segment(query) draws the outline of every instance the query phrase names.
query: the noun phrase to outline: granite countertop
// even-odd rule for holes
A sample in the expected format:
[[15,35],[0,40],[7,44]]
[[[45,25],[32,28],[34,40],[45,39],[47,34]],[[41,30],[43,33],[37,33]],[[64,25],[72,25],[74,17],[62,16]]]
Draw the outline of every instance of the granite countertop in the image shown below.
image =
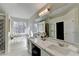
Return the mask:
[[[29,40],[34,44],[39,47],[40,49],[42,49],[47,52],[52,56],[52,55],[55,55],[55,56],[78,56],[79,55],[79,53],[76,52],[76,48],[70,47],[71,49],[68,48],[68,47],[61,47],[61,46],[58,46],[58,41],[54,39],[51,40],[51,38],[46,38],[46,41],[41,40],[41,38],[30,38]],[[72,49],[74,49],[72,50]]]

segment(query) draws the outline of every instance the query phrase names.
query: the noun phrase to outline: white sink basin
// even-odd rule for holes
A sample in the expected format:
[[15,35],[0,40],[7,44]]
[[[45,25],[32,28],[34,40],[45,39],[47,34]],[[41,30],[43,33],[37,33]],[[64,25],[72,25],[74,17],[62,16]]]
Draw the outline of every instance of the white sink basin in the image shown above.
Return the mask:
[[70,47],[69,46],[69,44],[63,42],[63,43],[58,42],[58,46],[66,48]]
[[50,38],[46,40],[45,41],[41,40],[44,46],[45,45],[47,47],[52,46],[50,47],[54,47],[51,45],[53,45],[62,49],[71,50],[77,52],[79,49],[76,47],[75,46],[63,41],[59,41],[54,39],[50,39]]
[[79,48],[73,45],[63,42],[55,42],[51,45],[52,48],[52,45],[53,45],[60,48],[68,50],[71,50],[75,52],[78,52]]

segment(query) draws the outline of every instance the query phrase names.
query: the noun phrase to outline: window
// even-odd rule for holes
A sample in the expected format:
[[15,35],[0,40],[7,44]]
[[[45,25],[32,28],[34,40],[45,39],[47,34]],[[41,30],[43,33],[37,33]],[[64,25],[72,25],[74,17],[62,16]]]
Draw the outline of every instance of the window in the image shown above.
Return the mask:
[[13,32],[16,33],[25,33],[26,27],[26,23],[24,22],[15,22],[14,20],[13,25]]

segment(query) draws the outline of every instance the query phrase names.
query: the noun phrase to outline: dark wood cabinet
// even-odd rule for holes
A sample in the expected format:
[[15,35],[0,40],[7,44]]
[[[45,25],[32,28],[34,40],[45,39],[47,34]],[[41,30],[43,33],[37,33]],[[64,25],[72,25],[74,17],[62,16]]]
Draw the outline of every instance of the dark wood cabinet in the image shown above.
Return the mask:
[[47,23],[45,23],[45,31],[47,36],[49,37],[49,24]]
[[32,45],[32,56],[41,56],[41,49],[39,48],[33,44]]

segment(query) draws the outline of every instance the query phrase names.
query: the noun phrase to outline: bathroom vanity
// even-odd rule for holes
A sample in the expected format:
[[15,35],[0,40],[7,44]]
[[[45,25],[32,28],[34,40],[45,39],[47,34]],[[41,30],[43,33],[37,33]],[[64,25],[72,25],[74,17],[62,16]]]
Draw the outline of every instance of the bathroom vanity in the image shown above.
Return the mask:
[[[32,56],[76,56],[74,55],[78,56],[79,54],[79,50],[78,52],[79,48],[79,47],[70,43],[62,41],[57,39],[53,39],[49,37],[48,39],[47,37],[45,41],[41,40],[41,38],[29,38],[28,42],[29,40],[29,43],[28,48],[29,46],[28,51]],[[35,45],[36,50],[35,48],[36,52],[34,53],[37,53],[37,55],[33,55],[33,49]],[[38,53],[39,53],[40,54],[38,54]]]

